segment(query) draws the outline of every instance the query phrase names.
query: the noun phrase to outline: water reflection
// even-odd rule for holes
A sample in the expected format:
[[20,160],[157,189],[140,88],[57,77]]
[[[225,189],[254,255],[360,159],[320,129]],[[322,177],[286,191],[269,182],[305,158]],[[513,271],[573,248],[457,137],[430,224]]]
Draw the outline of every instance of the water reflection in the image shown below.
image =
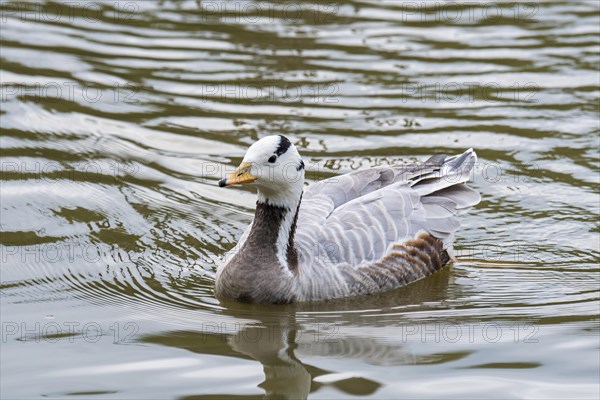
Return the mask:
[[265,378],[258,386],[264,389],[267,398],[301,399],[325,385],[331,385],[341,392],[349,395],[362,396],[373,394],[382,384],[367,378],[345,374],[337,376],[331,371],[327,371],[301,361],[302,357],[367,358],[384,356],[388,359],[391,353],[395,363],[413,363],[409,354],[402,354],[399,349],[362,338],[352,338],[336,339],[329,337],[330,333],[325,333],[321,330],[307,330],[299,326],[293,321],[271,321],[266,325],[264,320],[262,324],[246,326],[234,334],[226,334],[190,331],[177,331],[166,334],[144,336],[139,341],[146,343],[151,343],[182,348],[198,354],[207,354],[236,357],[256,360],[262,364]]
[[[263,391],[276,396],[348,397],[367,393],[372,397],[481,397],[492,391],[502,397],[538,397],[598,397],[598,218],[598,2],[561,0],[531,4],[451,2],[333,2],[105,1],[91,5],[81,2],[0,2],[2,43],[0,75],[1,107],[1,303],[3,323],[46,323],[48,314],[63,322],[96,322],[107,329],[116,322],[135,322],[145,346],[99,342],[89,348],[81,336],[43,337],[43,343],[10,340],[2,344],[2,397],[101,396],[108,398],[182,397],[199,393],[198,382],[206,375],[206,397],[215,398],[221,389],[203,361],[215,363],[214,368],[253,369],[231,385],[230,395],[253,397],[260,380],[253,374],[264,367]],[[276,308],[217,302],[213,295],[215,264],[251,221],[255,198],[245,188],[222,191],[215,184],[226,168],[238,164],[249,144],[263,136],[283,133],[290,137],[304,154],[309,182],[368,166],[423,159],[430,155],[477,148],[481,163],[472,183],[483,195],[482,203],[465,218],[457,240],[459,263],[409,288],[369,297]],[[505,329],[498,343],[484,339],[434,342],[420,339],[420,324],[472,326],[494,323]],[[538,344],[514,340],[515,326],[538,326]],[[192,365],[175,356],[181,352],[194,357]],[[210,7],[232,5],[222,13]]]
[[[360,372],[352,373],[325,370],[305,361],[321,357],[326,358],[357,360],[368,364],[392,366],[441,363],[464,357],[467,353],[434,354],[417,356],[404,346],[384,341],[387,333],[375,331],[387,324],[384,318],[365,320],[364,313],[357,313],[358,310],[368,310],[380,317],[392,306],[397,309],[407,308],[414,311],[431,309],[426,304],[433,304],[445,298],[449,280],[452,275],[447,269],[438,272],[430,279],[420,281],[402,290],[351,299],[343,299],[322,303],[313,303],[282,306],[269,306],[226,302],[220,313],[224,316],[234,317],[231,321],[252,318],[249,323],[229,322],[201,322],[201,330],[178,330],[152,335],[145,335],[138,339],[142,342],[175,347],[199,354],[208,354],[256,360],[262,364],[265,378],[259,385],[265,392],[267,398],[301,399],[325,386],[331,386],[341,393],[356,396],[367,396],[376,392],[383,383],[361,376]],[[351,333],[354,328],[373,330],[375,335],[362,337]]]

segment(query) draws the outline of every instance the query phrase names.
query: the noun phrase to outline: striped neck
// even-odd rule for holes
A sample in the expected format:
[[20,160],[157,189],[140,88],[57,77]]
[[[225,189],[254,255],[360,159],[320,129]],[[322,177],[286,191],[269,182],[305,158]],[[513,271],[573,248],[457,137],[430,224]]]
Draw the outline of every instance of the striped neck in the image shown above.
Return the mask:
[[298,268],[298,257],[294,242],[298,213],[302,195],[300,195],[296,201],[288,206],[274,204],[267,200],[259,199],[257,203],[255,216],[249,236],[244,245],[245,246],[252,246],[260,249],[261,258],[268,257],[267,262],[272,260],[277,262],[291,273],[296,275]]

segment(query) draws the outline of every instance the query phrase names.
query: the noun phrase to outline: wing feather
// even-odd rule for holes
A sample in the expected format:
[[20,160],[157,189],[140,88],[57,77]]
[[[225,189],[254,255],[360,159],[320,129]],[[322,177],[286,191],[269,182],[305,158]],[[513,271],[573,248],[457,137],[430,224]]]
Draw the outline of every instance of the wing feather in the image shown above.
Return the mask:
[[480,201],[479,194],[465,185],[476,160],[475,154],[471,149],[458,156],[448,157],[440,155],[431,158],[422,164],[372,168],[324,180],[312,185],[305,189],[301,205],[297,230],[297,244],[308,252],[324,254],[327,262],[333,265],[354,267],[381,259],[391,252],[393,245],[415,238],[419,232],[425,231],[443,240],[445,248],[451,246],[454,234],[460,223],[456,217]]

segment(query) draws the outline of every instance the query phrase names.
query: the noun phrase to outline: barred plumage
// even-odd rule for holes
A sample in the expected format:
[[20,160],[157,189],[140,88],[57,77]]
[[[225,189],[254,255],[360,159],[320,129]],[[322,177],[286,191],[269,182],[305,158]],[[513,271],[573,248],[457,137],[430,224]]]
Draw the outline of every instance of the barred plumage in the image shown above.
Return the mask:
[[[451,250],[454,233],[460,224],[457,217],[479,202],[479,194],[465,185],[476,162],[476,154],[470,149],[461,155],[450,157],[440,155],[432,157],[423,164],[403,165],[367,169],[321,181],[304,189],[296,183],[276,182],[286,195],[279,197],[268,196],[263,193],[276,193],[272,183],[256,178],[259,194],[256,215],[252,225],[243,235],[238,246],[228,254],[225,262],[217,271],[216,293],[218,297],[257,302],[282,303],[328,299],[379,292],[403,286],[429,275],[444,266],[451,258]],[[287,146],[291,151],[281,153],[278,140],[273,140],[273,149],[263,142],[260,152],[249,150],[244,162],[250,164],[279,151],[278,156],[300,165],[301,160],[294,146]],[[298,172],[305,175],[301,167]]]

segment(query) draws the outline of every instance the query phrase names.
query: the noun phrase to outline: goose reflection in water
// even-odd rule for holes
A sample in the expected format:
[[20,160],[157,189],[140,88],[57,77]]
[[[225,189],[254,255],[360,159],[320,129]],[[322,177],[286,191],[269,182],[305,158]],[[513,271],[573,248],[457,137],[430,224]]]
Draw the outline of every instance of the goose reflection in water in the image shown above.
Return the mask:
[[[417,355],[413,354],[408,346],[385,342],[377,337],[378,329],[386,329],[385,318],[364,319],[364,315],[348,312],[356,309],[358,303],[362,309],[372,309],[374,314],[385,314],[390,312],[389,305],[393,304],[394,308],[410,307],[411,311],[428,308],[425,304],[442,300],[445,296],[451,274],[446,271],[442,271],[430,278],[404,288],[384,294],[366,296],[359,299],[342,299],[330,302],[283,306],[271,306],[235,303],[224,303],[223,314],[244,319],[252,318],[258,321],[246,324],[234,322],[222,325],[203,323],[204,331],[182,330],[143,336],[141,342],[175,347],[199,354],[225,356],[258,361],[262,364],[265,378],[258,386],[264,390],[267,398],[302,399],[326,386],[349,396],[368,396],[378,391],[382,384],[366,377],[361,377],[359,373],[330,371],[315,367],[304,360],[321,357],[343,359],[355,359],[371,365],[390,366],[439,363],[463,357],[468,353]],[[204,395],[185,397],[191,399],[202,399]],[[349,332],[360,330],[362,334],[354,336]],[[364,331],[369,331],[373,336],[365,337]],[[236,396],[236,398],[252,398],[256,396]],[[228,393],[223,393],[223,398],[229,398]],[[215,395],[205,396],[214,399]]]

